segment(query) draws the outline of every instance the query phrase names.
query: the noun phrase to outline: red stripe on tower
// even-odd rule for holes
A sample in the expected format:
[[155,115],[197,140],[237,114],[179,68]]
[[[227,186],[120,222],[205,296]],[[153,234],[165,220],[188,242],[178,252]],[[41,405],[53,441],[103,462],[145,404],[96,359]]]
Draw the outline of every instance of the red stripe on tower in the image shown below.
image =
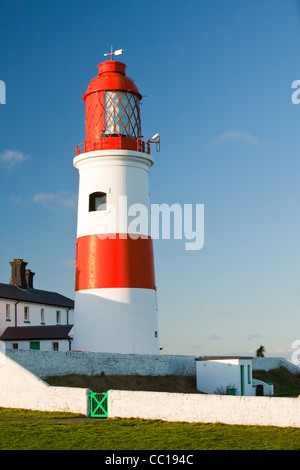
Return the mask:
[[76,283],[75,290],[95,289],[106,288],[132,288],[155,289],[155,280],[153,250],[152,240],[149,236],[141,237],[137,237],[133,235],[123,234],[108,234],[106,238],[102,238],[96,235],[91,235],[80,237],[77,241],[76,274]]

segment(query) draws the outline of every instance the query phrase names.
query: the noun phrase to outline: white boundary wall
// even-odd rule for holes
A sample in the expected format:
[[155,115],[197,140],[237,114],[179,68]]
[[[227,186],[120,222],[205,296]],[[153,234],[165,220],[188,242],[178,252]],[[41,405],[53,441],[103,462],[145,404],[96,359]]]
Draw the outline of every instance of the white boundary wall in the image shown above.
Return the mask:
[[0,352],[0,407],[9,408],[18,408],[45,411],[53,411],[77,413],[88,415],[89,389],[79,388],[57,387],[50,386],[42,380]]
[[246,397],[216,395],[184,394],[160,392],[140,392],[109,390],[108,395],[108,417],[155,419],[170,421],[213,423],[220,422],[226,424],[255,425],[269,425],[283,427],[300,427],[300,398]]

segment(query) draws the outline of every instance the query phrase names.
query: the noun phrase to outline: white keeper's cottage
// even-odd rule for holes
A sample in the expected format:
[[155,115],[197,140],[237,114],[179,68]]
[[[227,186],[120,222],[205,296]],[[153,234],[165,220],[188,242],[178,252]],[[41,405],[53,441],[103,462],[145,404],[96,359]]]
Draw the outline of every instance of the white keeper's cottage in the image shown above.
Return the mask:
[[26,269],[27,263],[20,259],[15,259],[10,263],[11,267],[11,278],[9,284],[0,283],[0,339],[4,344],[6,349],[41,350],[67,351],[71,350],[72,340],[72,331],[74,320],[73,316],[74,310],[74,301],[58,293],[33,288],[33,280],[34,274],[30,269]]

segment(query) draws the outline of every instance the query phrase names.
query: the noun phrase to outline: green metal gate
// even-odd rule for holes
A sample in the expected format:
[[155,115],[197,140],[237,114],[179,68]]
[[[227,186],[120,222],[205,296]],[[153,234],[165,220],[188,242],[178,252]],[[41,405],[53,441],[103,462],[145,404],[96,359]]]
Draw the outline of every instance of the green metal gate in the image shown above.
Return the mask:
[[101,393],[97,393],[90,391],[90,416],[96,418],[107,418],[108,416],[108,392]]

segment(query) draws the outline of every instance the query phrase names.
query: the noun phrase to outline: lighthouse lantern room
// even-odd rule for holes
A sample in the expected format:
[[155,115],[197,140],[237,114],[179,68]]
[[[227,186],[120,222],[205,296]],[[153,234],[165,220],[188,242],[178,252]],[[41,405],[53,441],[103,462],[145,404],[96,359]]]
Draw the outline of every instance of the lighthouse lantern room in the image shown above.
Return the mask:
[[98,74],[90,83],[83,97],[85,104],[85,141],[76,147],[76,156],[73,163],[79,171],[79,183],[76,262],[74,325],[74,349],[101,352],[148,354],[159,354],[157,304],[152,240],[148,229],[142,233],[134,229],[128,231],[128,212],[136,203],[146,208],[149,217],[150,210],[148,172],[154,161],[150,153],[150,140],[143,143],[141,133],[140,102],[142,97],[132,79],[126,76],[124,63],[113,60],[113,51],[110,58],[98,66]]

